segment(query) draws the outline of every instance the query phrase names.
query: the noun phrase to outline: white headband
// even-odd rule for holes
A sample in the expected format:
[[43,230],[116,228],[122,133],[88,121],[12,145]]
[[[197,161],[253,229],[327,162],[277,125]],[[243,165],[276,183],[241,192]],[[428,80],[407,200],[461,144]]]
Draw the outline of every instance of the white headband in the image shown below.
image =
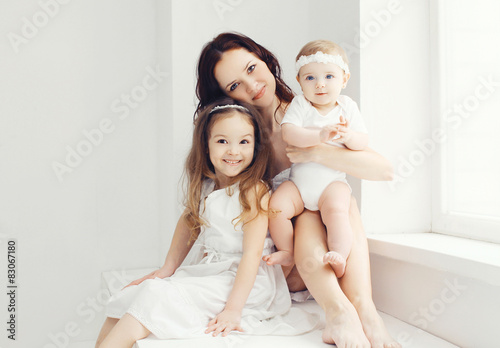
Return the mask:
[[300,56],[296,63],[296,67],[297,73],[301,67],[305,65],[313,62],[322,63],[331,63],[335,64],[341,68],[347,74],[349,73],[349,69],[347,64],[344,61],[340,55],[334,55],[326,54],[318,50],[315,54],[306,56]]
[[240,105],[232,104],[227,104],[225,105],[219,105],[214,107],[210,112],[211,113],[218,110],[229,108],[234,108],[242,110],[247,112],[250,113],[248,109],[247,108]]

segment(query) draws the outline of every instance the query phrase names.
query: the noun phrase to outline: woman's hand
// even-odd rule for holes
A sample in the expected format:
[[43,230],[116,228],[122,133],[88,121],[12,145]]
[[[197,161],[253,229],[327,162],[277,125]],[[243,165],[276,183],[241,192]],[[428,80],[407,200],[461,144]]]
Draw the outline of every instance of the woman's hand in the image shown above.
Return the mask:
[[316,146],[306,147],[301,147],[289,146],[286,148],[286,152],[287,156],[292,163],[300,163],[315,162],[319,162],[318,157],[321,153],[321,149],[327,146],[332,146],[325,144],[321,144]]
[[150,273],[143,277],[133,281],[124,287],[125,288],[134,285],[138,285],[142,283],[144,281],[148,279],[163,278],[161,279],[168,277],[172,275],[170,271],[165,270],[163,267]]
[[222,333],[223,337],[227,336],[232,330],[241,332],[245,331],[240,327],[241,315],[241,311],[231,310],[225,309],[220,313],[213,319],[209,322],[205,333],[213,332],[214,337]]

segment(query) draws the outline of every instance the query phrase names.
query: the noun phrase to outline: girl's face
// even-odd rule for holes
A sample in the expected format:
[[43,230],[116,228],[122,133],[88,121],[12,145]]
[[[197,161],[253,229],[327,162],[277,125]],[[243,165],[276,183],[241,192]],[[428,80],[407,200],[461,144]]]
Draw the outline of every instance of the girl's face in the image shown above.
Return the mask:
[[335,64],[331,63],[326,64],[324,63],[313,62],[303,66],[299,71],[297,78],[306,99],[311,102],[314,107],[334,107],[341,92],[341,91],[346,85],[349,78],[349,74],[345,74],[341,68]]
[[254,129],[247,116],[237,111],[233,111],[230,115],[225,115],[215,122],[211,128],[208,143],[209,154],[210,160],[214,167],[216,176],[219,182],[220,188],[226,187],[230,178],[235,177],[250,165],[253,159],[254,149],[255,144]]
[[221,89],[230,97],[240,101],[246,102],[260,108],[270,107],[274,103],[276,88],[276,82],[274,77],[265,63],[252,53],[242,48],[225,51],[221,59],[216,65],[214,69],[214,75]]

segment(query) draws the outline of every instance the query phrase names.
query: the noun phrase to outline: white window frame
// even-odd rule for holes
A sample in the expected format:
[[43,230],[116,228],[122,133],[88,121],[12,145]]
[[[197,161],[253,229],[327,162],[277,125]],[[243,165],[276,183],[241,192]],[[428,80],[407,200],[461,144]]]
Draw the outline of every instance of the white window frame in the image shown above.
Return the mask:
[[[500,221],[483,219],[470,215],[452,213],[448,211],[446,203],[446,186],[443,181],[446,176],[446,146],[439,145],[433,157],[432,161],[432,232],[496,243],[500,244]],[[446,43],[444,25],[442,20],[445,13],[444,8],[444,0],[435,0],[430,2],[430,30],[431,36],[430,41],[431,47],[430,51],[431,67],[431,101],[432,119],[431,126],[433,130],[445,129],[444,118],[440,115],[445,108],[446,93],[444,83],[446,79],[446,71],[444,47]]]

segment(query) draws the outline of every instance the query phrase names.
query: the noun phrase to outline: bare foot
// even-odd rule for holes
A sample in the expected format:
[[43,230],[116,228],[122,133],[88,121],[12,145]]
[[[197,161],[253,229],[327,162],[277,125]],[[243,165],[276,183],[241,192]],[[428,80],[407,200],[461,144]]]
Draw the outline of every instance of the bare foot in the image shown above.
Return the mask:
[[343,256],[338,253],[334,251],[329,251],[324,255],[323,260],[324,264],[329,263],[332,268],[336,274],[337,278],[341,278],[344,274],[346,265],[346,260]]
[[294,259],[293,252],[281,250],[265,256],[262,259],[269,265],[273,265],[278,264],[284,266],[289,266],[293,265]]
[[370,348],[370,343],[365,335],[359,318],[354,308],[344,308],[346,309],[334,310],[326,310],[326,323],[325,328],[323,331],[322,338],[325,343],[332,344],[336,344],[337,348],[355,347],[358,348]]
[[375,306],[372,304],[370,305],[358,307],[358,314],[361,320],[363,327],[365,333],[371,344],[372,348],[401,348],[402,346],[395,340],[391,336],[387,330],[385,325],[382,319],[376,310]]

